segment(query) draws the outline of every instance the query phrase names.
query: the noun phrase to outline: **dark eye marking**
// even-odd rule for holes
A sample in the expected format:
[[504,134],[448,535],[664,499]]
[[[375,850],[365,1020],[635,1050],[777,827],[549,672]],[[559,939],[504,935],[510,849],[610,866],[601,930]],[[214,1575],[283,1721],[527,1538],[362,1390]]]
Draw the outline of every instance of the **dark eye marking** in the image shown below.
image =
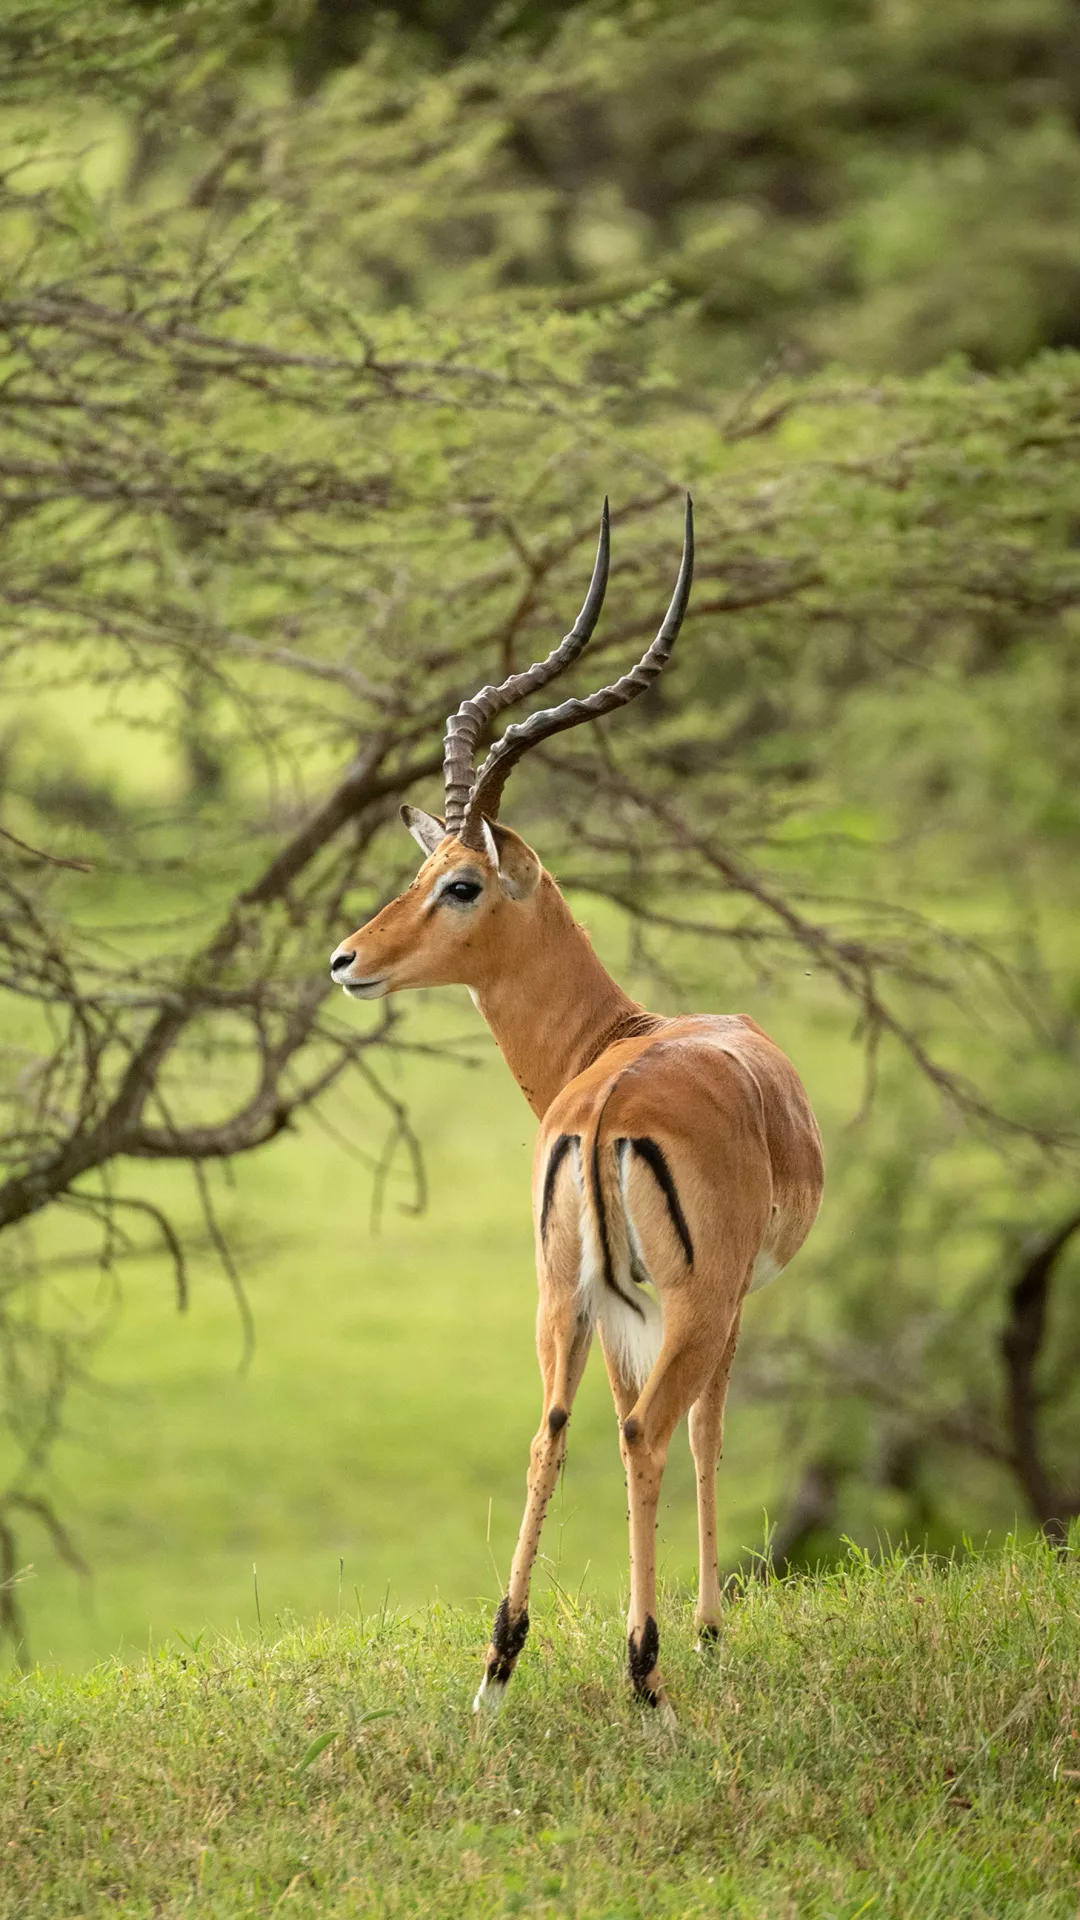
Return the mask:
[[448,900],[458,904],[469,904],[478,898],[483,890],[481,884],[468,879],[458,879],[450,882],[440,890],[435,905]]

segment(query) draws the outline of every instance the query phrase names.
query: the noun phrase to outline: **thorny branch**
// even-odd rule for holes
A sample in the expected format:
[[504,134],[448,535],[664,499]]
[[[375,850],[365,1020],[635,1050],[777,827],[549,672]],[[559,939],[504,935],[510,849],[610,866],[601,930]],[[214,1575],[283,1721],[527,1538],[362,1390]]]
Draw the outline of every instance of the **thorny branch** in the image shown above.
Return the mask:
[[[816,1396],[859,1399],[896,1427],[899,1454],[914,1459],[936,1440],[950,1453],[965,1454],[1013,1479],[1031,1518],[1055,1546],[1065,1546],[1071,1523],[1080,1516],[1080,1484],[1061,1475],[1050,1462],[1047,1430],[1052,1398],[1040,1376],[1045,1365],[1052,1282],[1059,1260],[1080,1228],[1080,1211],[1074,1209],[1055,1227],[1033,1235],[1003,1285],[1003,1323],[997,1345],[1001,1366],[1000,1393],[931,1387],[898,1344],[910,1346],[918,1315],[913,1307],[904,1340],[800,1334],[768,1338],[750,1348],[742,1376],[743,1390],[760,1399],[809,1406]],[[846,1462],[819,1447],[808,1460],[758,1570],[784,1571],[812,1533],[833,1527],[844,1477],[864,1478],[870,1461]],[[951,1327],[950,1313],[941,1307],[932,1316],[933,1338],[939,1350]],[[911,1479],[909,1470],[892,1481],[897,1487]],[[958,1309],[970,1321],[969,1306]]]
[[[871,1062],[883,1034],[890,1036],[910,1058],[924,1079],[959,1111],[981,1122],[989,1131],[1031,1138],[1044,1148],[1075,1142],[1075,1135],[1009,1115],[983,1096],[977,1087],[935,1058],[917,1030],[883,997],[878,977],[886,968],[892,977],[949,991],[949,983],[916,970],[899,944],[890,951],[859,938],[841,937],[797,907],[795,892],[758,870],[718,840],[693,828],[678,808],[607,762],[598,782],[596,767],[564,758],[559,764],[574,778],[595,791],[599,783],[612,795],[628,801],[663,829],[662,847],[692,855],[698,884],[702,873],[712,872],[732,894],[746,898],[765,912],[765,926],[713,928],[713,935],[746,943],[784,940],[817,964],[860,1011]],[[644,906],[639,917],[679,929],[689,924]],[[638,912],[633,895],[621,890],[616,897],[629,911]],[[996,958],[991,962],[999,976],[1007,977]],[[967,943],[969,954],[977,951],[975,943]]]

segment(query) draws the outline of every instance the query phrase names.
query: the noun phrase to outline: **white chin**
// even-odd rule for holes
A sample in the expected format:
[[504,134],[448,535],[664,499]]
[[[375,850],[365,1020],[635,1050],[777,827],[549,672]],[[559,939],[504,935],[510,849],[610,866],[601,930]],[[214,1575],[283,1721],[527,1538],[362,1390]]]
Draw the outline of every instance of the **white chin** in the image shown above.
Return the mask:
[[355,983],[347,982],[343,983],[343,990],[350,997],[361,1000],[373,1000],[385,996],[388,991],[388,981],[383,978],[363,983]]

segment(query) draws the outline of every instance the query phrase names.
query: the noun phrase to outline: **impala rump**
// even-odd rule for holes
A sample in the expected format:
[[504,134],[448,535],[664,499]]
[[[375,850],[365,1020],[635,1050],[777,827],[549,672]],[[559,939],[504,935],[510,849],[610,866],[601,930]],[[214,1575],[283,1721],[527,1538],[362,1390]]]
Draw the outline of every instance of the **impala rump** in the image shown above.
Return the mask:
[[[594,1140],[588,1153],[589,1179],[584,1178],[583,1143],[579,1133],[561,1133],[552,1144],[544,1169],[539,1218],[541,1248],[560,1264],[569,1257],[575,1270],[580,1313],[590,1325],[599,1324],[607,1348],[627,1379],[642,1387],[663,1345],[663,1313],[649,1259],[656,1265],[656,1252],[648,1253],[630,1205],[629,1163],[636,1157],[656,1179],[667,1207],[679,1263],[691,1264],[693,1248],[685,1216],[662,1150],[649,1138]],[[573,1178],[561,1185],[559,1176],[568,1164]]]
[[688,1266],[693,1266],[694,1251],[690,1232],[667,1160],[660,1145],[650,1137],[621,1138],[615,1144],[619,1159],[625,1206],[626,1202],[626,1156],[631,1152],[637,1155],[651,1170],[664,1197],[672,1224],[679,1240]]

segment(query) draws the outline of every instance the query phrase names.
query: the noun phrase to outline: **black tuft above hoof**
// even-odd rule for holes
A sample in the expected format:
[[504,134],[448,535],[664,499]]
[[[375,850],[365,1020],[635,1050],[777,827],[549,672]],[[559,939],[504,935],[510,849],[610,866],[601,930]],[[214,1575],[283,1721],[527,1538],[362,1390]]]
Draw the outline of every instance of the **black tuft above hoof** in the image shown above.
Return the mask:
[[698,1630],[698,1641],[702,1650],[714,1648],[720,1641],[722,1636],[722,1629],[714,1623],[703,1623]]
[[623,1422],[623,1431],[624,1437],[628,1443],[633,1444],[640,1437],[642,1430],[642,1425],[636,1416],[631,1415]]
[[548,1415],[548,1427],[552,1436],[557,1434],[566,1426],[569,1416],[567,1410],[557,1405],[551,1408]]
[[492,1629],[492,1646],[496,1657],[488,1663],[487,1676],[489,1682],[505,1685],[511,1676],[515,1663],[527,1640],[530,1624],[528,1612],[524,1612],[516,1622],[511,1623],[508,1597],[504,1597],[499,1606]]
[[649,1615],[639,1636],[630,1633],[628,1643],[628,1660],[630,1677],[636,1694],[655,1707],[658,1703],[657,1695],[647,1682],[657,1665],[659,1649],[659,1634],[655,1618]]

